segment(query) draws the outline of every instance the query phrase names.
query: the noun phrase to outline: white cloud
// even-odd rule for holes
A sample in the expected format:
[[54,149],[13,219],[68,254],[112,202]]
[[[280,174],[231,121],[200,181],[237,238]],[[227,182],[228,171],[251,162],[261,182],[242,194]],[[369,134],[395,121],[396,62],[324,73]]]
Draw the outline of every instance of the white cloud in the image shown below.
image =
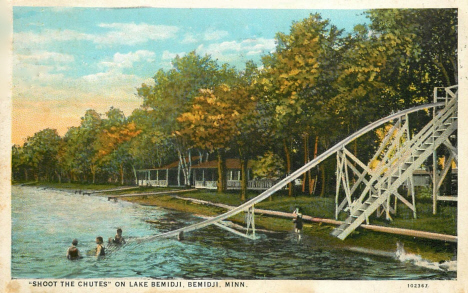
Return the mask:
[[213,40],[217,40],[221,39],[225,37],[229,34],[227,31],[221,30],[215,30],[209,29],[211,30],[207,30],[204,34],[204,40],[210,41]]
[[170,60],[174,59],[177,55],[180,57],[184,56],[185,55],[187,54],[184,52],[178,53],[174,53],[167,51],[169,50],[164,50],[162,56],[162,60]]
[[14,49],[23,48],[28,48],[31,46],[36,46],[40,44],[44,44],[56,42],[66,41],[70,41],[87,40],[92,41],[94,35],[87,34],[72,30],[56,30],[46,29],[39,33],[29,32],[19,32],[13,34],[13,45]]
[[184,39],[180,42],[183,44],[190,44],[198,42],[198,40],[195,35],[188,33],[186,35],[185,33]]
[[274,39],[269,39],[260,38],[256,39],[250,39],[244,40],[240,42],[234,41],[229,41],[218,43],[211,44],[207,46],[201,45],[196,49],[199,54],[209,54],[214,57],[224,61],[231,60],[235,56],[242,55],[249,56],[260,55],[266,53],[273,52],[276,47]]
[[61,62],[65,63],[74,62],[74,56],[72,55],[54,52],[44,51],[39,51],[29,55],[23,54],[15,54],[15,65],[21,63],[54,63]]
[[151,40],[155,41],[173,38],[180,28],[174,26],[160,25],[151,25],[143,23],[139,24],[131,23],[111,23],[109,24],[103,23],[98,26],[105,28],[109,28],[112,30],[106,34],[94,36],[93,42],[100,44],[123,44],[130,45],[141,44]]
[[215,30],[211,28],[200,34],[188,33],[184,34],[184,39],[180,42],[183,44],[191,44],[199,42],[200,40],[209,41],[214,41],[219,40],[229,35],[230,34],[226,31],[222,30]]
[[133,45],[142,44],[151,41],[163,40],[175,37],[180,28],[175,26],[155,25],[151,25],[144,23],[139,24],[131,23],[102,23],[97,26],[110,30],[108,32],[97,34],[92,34],[80,32],[73,30],[55,30],[47,29],[37,33],[33,32],[19,32],[14,34],[13,39],[15,49],[22,48],[27,48],[33,45],[46,44],[56,42],[75,41],[79,41],[83,40],[90,41],[98,45]]
[[80,103],[97,103],[91,99],[99,99],[103,104],[106,99],[125,101],[134,100],[135,88],[141,84],[143,78],[133,74],[123,74],[122,68],[132,68],[135,63],[140,62],[148,62],[154,59],[156,53],[146,50],[139,50],[135,52],[123,53],[115,53],[111,61],[105,61],[100,63],[104,71],[75,78],[66,76],[62,73],[74,60],[73,56],[54,52],[38,52],[28,55],[14,55],[13,91],[15,99],[19,102],[40,100],[45,101],[66,101],[73,97],[80,97]]
[[18,85],[18,83],[30,83],[32,88],[35,85],[42,84],[55,83],[55,82],[63,79],[63,73],[55,73],[59,71],[63,72],[68,69],[68,65],[75,61],[74,57],[71,55],[54,52],[43,51],[39,51],[28,55],[26,54],[13,54],[13,67],[14,85]]
[[154,61],[155,53],[147,50],[139,50],[135,52],[131,52],[124,54],[118,52],[114,54],[112,61],[103,61],[99,64],[109,68],[132,68],[134,63],[139,62],[144,62],[142,61],[150,62]]

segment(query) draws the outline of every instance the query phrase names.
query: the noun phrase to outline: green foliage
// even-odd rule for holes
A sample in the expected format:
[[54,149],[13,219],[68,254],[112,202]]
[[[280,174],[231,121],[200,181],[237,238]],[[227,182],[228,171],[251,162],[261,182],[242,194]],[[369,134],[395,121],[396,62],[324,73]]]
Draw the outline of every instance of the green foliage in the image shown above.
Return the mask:
[[[329,147],[342,138],[391,112],[430,102],[434,86],[449,86],[458,83],[457,27],[458,17],[456,9],[380,9],[366,11],[371,24],[356,26],[353,33],[347,35],[317,13],[291,24],[289,33],[277,33],[277,50],[262,57],[262,68],[250,61],[242,72],[226,64],[220,64],[209,55],[201,56],[194,51],[182,57],[174,57],[170,70],[156,69],[154,84],[143,84],[137,89],[138,97],[142,99],[143,107],[135,110],[128,119],[119,109],[111,108],[104,116],[91,109],[84,114],[78,127],[71,127],[62,139],[54,130],[46,129],[27,139],[24,146],[12,146],[12,171],[14,180],[66,180],[70,182],[133,182],[135,169],[159,167],[178,159],[189,183],[191,151],[201,154],[218,151],[240,158],[244,164],[258,156],[264,156],[254,164],[257,177],[281,177]],[[370,158],[373,151],[374,135],[368,135],[355,142],[354,151],[361,158]],[[328,161],[321,166],[318,186],[329,186],[334,178],[334,163]],[[418,119],[423,124],[427,116],[419,114]]]
[[255,160],[253,160],[251,166],[254,178],[280,178],[284,173],[284,160],[279,156],[271,151],[268,151],[262,156]]
[[172,69],[166,71],[159,69],[154,77],[155,85],[149,86],[144,84],[138,90],[138,94],[143,100],[143,105],[147,107],[151,107],[156,113],[155,117],[169,134],[178,129],[176,118],[189,109],[195,96],[197,96],[200,89],[212,89],[219,84],[228,82],[230,78],[234,73],[234,70],[226,65],[221,67],[207,55],[203,57],[198,55],[194,51],[182,57],[177,56],[172,62]]
[[421,186],[417,188],[416,193],[416,197],[419,199],[427,200],[432,199],[432,187],[430,186]]
[[47,129],[35,133],[33,137],[28,137],[24,145],[22,152],[18,149],[15,154],[22,164],[27,164],[32,169],[35,179],[38,180],[51,181],[58,167],[58,155],[61,139],[56,130],[47,128]]

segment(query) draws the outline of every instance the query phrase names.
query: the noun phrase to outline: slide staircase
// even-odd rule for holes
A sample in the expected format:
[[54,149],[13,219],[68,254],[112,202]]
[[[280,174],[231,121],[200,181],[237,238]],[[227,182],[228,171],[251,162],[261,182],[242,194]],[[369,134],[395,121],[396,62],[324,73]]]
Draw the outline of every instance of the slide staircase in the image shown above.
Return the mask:
[[378,167],[380,172],[376,172],[369,182],[351,211],[350,216],[346,219],[344,223],[334,230],[332,234],[340,239],[344,239],[361,224],[365,221],[369,222],[368,217],[380,207],[386,204],[390,195],[394,194],[399,199],[406,203],[408,206],[412,206],[407,200],[398,193],[398,188],[412,176],[413,172],[422,165],[427,158],[432,155],[433,151],[447,140],[457,129],[457,98],[453,98],[447,104],[447,106],[440,110],[434,118],[416,135],[411,140],[407,141],[393,157],[394,158]]

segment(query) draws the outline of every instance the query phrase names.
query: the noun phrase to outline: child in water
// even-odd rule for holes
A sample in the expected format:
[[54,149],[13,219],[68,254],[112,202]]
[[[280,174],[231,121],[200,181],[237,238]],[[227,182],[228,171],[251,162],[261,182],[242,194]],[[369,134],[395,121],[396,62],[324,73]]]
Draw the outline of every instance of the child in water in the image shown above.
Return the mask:
[[97,243],[96,252],[96,256],[104,256],[105,254],[105,249],[103,245],[103,238],[100,236],[99,235],[96,239],[96,245]]
[[114,238],[115,239],[109,238],[108,243],[120,244],[124,244],[126,243],[125,240],[122,236],[122,229],[120,228],[117,229],[117,233]]
[[73,239],[72,244],[72,246],[68,248],[67,253],[67,258],[70,260],[75,260],[81,258],[81,256],[77,247],[76,246],[78,245],[78,241],[77,239]]

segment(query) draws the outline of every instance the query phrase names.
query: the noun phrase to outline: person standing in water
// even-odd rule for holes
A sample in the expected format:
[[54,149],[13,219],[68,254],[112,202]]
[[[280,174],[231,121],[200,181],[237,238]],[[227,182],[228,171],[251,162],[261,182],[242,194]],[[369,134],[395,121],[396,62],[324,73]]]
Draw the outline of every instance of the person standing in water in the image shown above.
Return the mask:
[[294,212],[293,211],[293,216],[295,216],[295,220],[294,218],[293,221],[295,224],[295,232],[298,236],[298,241],[302,240],[301,239],[301,236],[303,225],[302,215],[299,209],[300,208],[296,208]]
[[124,244],[126,243],[124,238],[122,236],[122,229],[120,228],[117,229],[117,233],[114,238],[115,239],[109,238],[109,243],[118,244]]
[[67,259],[71,260],[75,260],[81,258],[81,256],[77,247],[76,246],[78,245],[78,241],[77,239],[73,239],[72,244],[72,246],[68,248],[67,253]]
[[97,257],[106,255],[105,254],[105,249],[103,245],[103,238],[100,236],[99,235],[96,239],[96,245],[97,243],[96,251],[96,255]]

